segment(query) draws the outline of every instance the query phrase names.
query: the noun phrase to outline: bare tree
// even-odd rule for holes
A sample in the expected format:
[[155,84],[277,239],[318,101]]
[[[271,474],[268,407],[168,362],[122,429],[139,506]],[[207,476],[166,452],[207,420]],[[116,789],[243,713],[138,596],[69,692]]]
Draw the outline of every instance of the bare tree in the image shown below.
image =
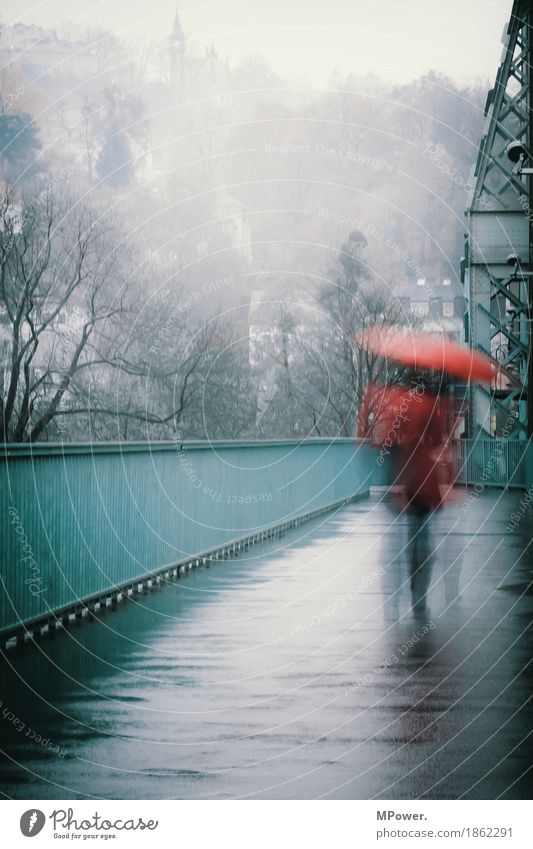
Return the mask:
[[274,340],[263,346],[266,352],[264,358],[274,375],[273,385],[264,411],[258,424],[260,435],[299,436],[311,435],[352,437],[355,433],[358,412],[368,384],[377,381],[393,383],[400,379],[402,370],[363,348],[359,336],[367,329],[381,323],[401,325],[413,321],[404,313],[399,300],[369,277],[364,260],[365,239],[355,230],[341,247],[338,260],[331,276],[331,282],[323,286],[318,295],[318,309],[296,317],[283,310],[277,320],[277,332]]
[[[314,415],[314,407],[308,403],[310,388],[306,371],[310,361],[307,338],[301,336],[302,329],[310,330],[309,317],[303,309],[299,315],[283,301],[276,310],[271,310],[272,314],[264,329],[254,340],[255,381],[258,395],[258,404],[255,435],[265,438],[294,437],[305,437],[312,434],[320,435]],[[313,334],[306,333],[312,338]]]
[[108,222],[99,221],[96,212],[87,205],[56,197],[47,189],[31,201],[24,201],[8,187],[0,199],[0,299],[3,358],[0,404],[0,441],[33,441],[43,437],[52,421],[69,402],[71,386],[83,370],[108,365],[113,361],[112,346],[106,345],[101,349],[96,329],[118,323],[127,309],[123,276],[127,269],[122,252],[116,248]]
[[361,295],[361,286],[369,279],[364,257],[366,239],[361,232],[354,230],[340,248],[336,265],[331,276],[331,282],[322,288],[318,300],[323,314],[324,332],[313,359],[313,370],[316,374],[315,380],[319,394],[331,417],[336,434],[344,436],[353,436],[360,389],[360,374],[354,354],[355,336],[365,318],[367,311],[365,300]]
[[[178,289],[164,289],[154,295],[153,280],[139,300],[142,304],[122,341],[121,351],[117,352],[113,370],[107,382],[93,380],[89,387],[86,374],[72,386],[78,402],[66,415],[85,414],[92,438],[146,439],[235,438],[249,434],[255,414],[252,383],[246,350],[215,320],[192,314],[184,309],[182,292]],[[90,404],[84,405],[84,398],[90,398]]]

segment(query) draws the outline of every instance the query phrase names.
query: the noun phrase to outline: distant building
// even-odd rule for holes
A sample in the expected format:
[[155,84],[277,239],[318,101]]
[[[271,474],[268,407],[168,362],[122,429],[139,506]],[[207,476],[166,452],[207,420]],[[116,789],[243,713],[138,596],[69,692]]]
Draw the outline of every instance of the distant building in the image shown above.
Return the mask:
[[176,12],[173,27],[168,39],[168,61],[167,80],[179,101],[199,98],[214,97],[220,105],[231,105],[231,77],[228,63],[221,60],[214,46],[206,47],[204,55],[195,55],[188,49],[186,37],[182,28],[178,13]]
[[395,289],[395,293],[406,316],[411,315],[421,320],[422,330],[429,332],[440,332],[452,339],[460,341],[462,337],[464,324],[465,302],[459,282],[453,281],[449,278],[430,278],[421,277],[404,279]]
[[60,38],[54,30],[48,30],[32,24],[28,25],[18,22],[10,26],[0,25],[0,61],[4,69],[15,67],[27,75],[32,82],[40,87],[46,87],[44,79],[48,73],[52,73],[55,79],[62,77],[66,78],[79,77],[83,78],[92,77],[102,70],[104,52],[97,44]]
[[57,150],[62,157],[67,156],[72,164],[72,170],[84,171],[87,166],[86,158],[83,152],[85,100],[97,94],[111,82],[111,76],[116,76],[114,50],[114,45],[104,39],[96,41],[60,37],[56,31],[18,22],[10,26],[0,23],[0,64],[4,71],[21,74],[24,81],[23,88],[32,89],[45,98],[46,106],[38,116],[39,135],[45,151],[53,156]]

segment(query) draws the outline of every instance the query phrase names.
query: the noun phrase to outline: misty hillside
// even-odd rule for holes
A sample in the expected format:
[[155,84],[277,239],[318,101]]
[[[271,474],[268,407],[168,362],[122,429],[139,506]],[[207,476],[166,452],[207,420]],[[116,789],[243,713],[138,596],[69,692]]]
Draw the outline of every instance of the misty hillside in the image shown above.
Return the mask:
[[[34,252],[59,251],[52,284],[50,263],[35,282],[43,330],[31,360],[32,413],[23,399],[23,356],[12,393],[10,438],[63,438],[224,437],[353,433],[360,383],[341,384],[342,403],[335,403],[330,374],[342,374],[351,352],[339,352],[337,335],[357,330],[363,313],[383,316],[401,304],[403,322],[413,315],[449,322],[449,332],[460,333],[462,306],[459,272],[469,171],[480,139],[486,90],[478,84],[464,88],[436,72],[396,87],[371,74],[341,78],[337,71],[322,91],[305,83],[289,84],[258,56],[232,67],[213,45],[192,45],[177,15],[167,39],[138,50],[109,32],[63,27],[62,34],[23,24],[1,27],[0,162],[4,190],[3,233],[26,234]],[[99,223],[88,246],[79,241],[72,269],[78,266],[79,285],[64,288],[59,257],[80,225],[79,219]],[[74,354],[78,331],[90,314],[90,333],[49,418],[48,407]],[[329,289],[342,281],[350,303],[340,310],[353,327],[336,325]],[[80,280],[100,275],[100,308],[89,305]],[[52,302],[63,324],[61,357],[54,346],[54,322],[43,319]],[[8,302],[16,290],[4,293],[3,346],[10,350],[13,329]],[[3,246],[18,274],[25,261]],[[315,375],[302,396],[298,388]],[[60,229],[53,223],[63,208]]]

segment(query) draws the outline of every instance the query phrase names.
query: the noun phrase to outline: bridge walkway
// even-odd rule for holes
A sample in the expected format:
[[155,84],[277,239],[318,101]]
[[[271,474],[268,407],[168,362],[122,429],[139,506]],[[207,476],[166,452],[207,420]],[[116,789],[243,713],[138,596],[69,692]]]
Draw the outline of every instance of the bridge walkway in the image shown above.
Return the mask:
[[[94,622],[7,654],[3,662],[0,733],[4,795],[14,798],[253,798],[528,798],[531,792],[530,757],[532,678],[531,518],[527,514],[512,532],[505,528],[522,495],[494,491],[472,498],[467,509],[461,499],[435,520],[436,560],[428,621],[414,620],[409,608],[405,547],[405,519],[392,514],[379,494],[312,521],[237,558],[200,571],[104,614]],[[29,696],[26,681],[30,681],[36,695]]]

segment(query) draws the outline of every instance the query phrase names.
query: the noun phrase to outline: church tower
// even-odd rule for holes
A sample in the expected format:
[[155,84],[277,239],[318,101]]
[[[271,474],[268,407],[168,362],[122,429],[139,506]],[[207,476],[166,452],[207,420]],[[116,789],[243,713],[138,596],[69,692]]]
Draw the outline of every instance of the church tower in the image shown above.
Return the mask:
[[169,71],[170,81],[180,81],[183,73],[183,60],[186,52],[185,37],[179,18],[178,12],[176,8],[176,12],[172,31],[169,37]]

